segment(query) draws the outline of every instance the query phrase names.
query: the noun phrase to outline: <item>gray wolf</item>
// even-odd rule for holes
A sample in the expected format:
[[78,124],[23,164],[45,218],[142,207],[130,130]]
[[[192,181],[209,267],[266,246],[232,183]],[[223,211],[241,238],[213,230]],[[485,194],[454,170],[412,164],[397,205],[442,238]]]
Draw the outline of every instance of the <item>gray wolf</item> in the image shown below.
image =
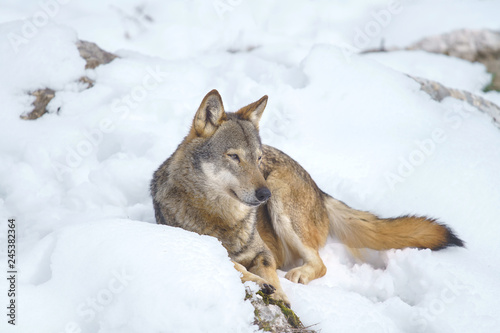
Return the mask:
[[190,131],[175,151],[156,171],[151,182],[151,191],[157,223],[178,227],[201,234],[218,238],[226,249],[236,269],[242,273],[241,281],[254,281],[267,293],[273,293],[273,297],[289,305],[288,299],[281,287],[276,269],[296,262],[301,258],[303,264],[288,271],[285,277],[291,281],[305,284],[326,274],[326,267],[317,252],[325,244],[328,234],[332,233],[351,249],[368,248],[379,250],[410,247],[437,250],[452,246],[464,246],[463,242],[449,228],[433,219],[416,216],[404,216],[396,218],[380,218],[368,212],[353,209],[320,190],[309,174],[294,160],[276,148],[262,144],[259,134],[259,122],[267,103],[267,96],[234,112],[225,112],[221,97],[216,90],[212,90],[204,98],[194,117]]

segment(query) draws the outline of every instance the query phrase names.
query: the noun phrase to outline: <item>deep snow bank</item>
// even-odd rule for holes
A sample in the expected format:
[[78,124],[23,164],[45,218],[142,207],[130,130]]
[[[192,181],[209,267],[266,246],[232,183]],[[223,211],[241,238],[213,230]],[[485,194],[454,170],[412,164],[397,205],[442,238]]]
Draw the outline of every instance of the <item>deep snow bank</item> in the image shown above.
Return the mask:
[[36,246],[28,250],[23,265],[20,298],[20,316],[18,329],[22,332],[183,332],[203,331],[250,332],[253,319],[253,306],[244,301],[245,293],[237,272],[227,258],[227,253],[216,239],[187,232],[181,229],[126,220],[103,220],[61,229],[44,237]]

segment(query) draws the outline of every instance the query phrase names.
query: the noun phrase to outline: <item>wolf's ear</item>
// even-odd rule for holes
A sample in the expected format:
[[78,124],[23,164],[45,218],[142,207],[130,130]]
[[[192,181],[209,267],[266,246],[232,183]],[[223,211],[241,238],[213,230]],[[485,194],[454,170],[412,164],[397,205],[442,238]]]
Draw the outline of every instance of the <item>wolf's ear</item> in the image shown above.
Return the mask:
[[222,100],[220,95],[217,90],[214,89],[205,96],[193,120],[192,133],[193,134],[200,137],[208,137],[214,134],[217,128],[227,119]]
[[265,108],[267,104],[268,96],[266,95],[257,101],[242,108],[235,113],[242,119],[251,121],[258,130],[259,126],[259,122]]

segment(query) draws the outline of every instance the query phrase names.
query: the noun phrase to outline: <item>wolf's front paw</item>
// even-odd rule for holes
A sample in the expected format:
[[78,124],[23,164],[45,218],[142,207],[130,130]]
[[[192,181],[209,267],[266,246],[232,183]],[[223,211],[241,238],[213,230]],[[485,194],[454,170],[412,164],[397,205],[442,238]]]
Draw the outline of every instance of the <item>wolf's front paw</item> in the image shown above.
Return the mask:
[[276,289],[275,287],[270,284],[266,283],[264,283],[260,285],[261,291],[265,294],[270,295],[274,293]]
[[285,276],[285,278],[295,283],[307,284],[313,279],[309,267],[305,266],[301,266],[290,270]]

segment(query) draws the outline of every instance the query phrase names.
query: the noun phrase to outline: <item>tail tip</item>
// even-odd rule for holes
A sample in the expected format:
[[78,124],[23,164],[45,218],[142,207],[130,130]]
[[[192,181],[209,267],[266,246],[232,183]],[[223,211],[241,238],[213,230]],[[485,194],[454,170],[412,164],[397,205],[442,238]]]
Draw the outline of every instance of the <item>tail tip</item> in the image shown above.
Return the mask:
[[448,231],[447,240],[447,246],[452,246],[465,247],[465,242],[462,240],[457,236],[455,234],[452,230],[449,229]]
[[444,244],[434,250],[440,250],[449,247],[454,247],[452,246],[461,247],[465,247],[465,242],[458,237],[454,232],[453,230],[446,226],[442,226],[446,229],[446,238]]

